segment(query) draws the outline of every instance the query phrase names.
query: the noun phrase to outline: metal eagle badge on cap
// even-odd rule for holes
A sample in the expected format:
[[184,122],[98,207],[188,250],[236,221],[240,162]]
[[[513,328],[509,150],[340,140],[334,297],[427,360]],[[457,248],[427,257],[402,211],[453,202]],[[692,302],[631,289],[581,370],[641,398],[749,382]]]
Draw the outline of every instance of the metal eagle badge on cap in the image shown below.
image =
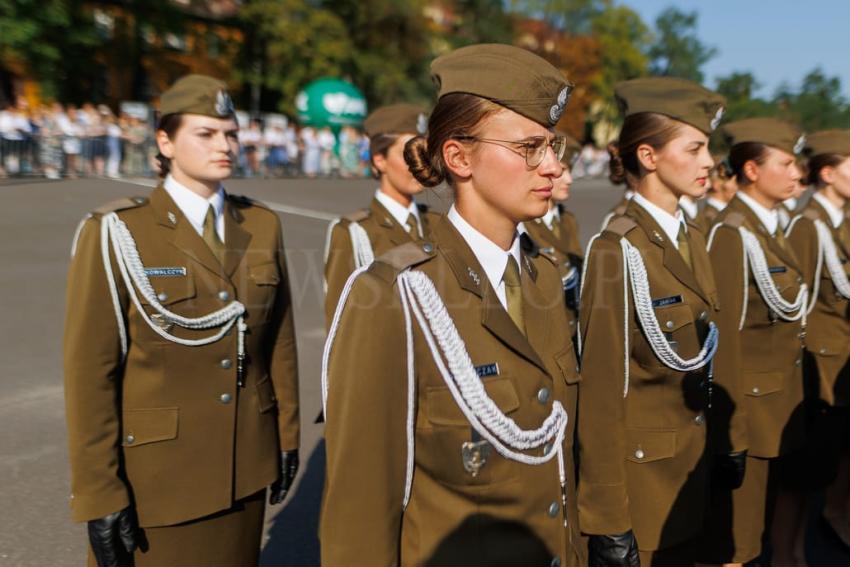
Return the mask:
[[428,123],[427,118],[424,113],[420,113],[417,117],[416,129],[418,134],[423,135],[427,132],[427,127]]
[[725,108],[722,106],[720,106],[717,111],[713,119],[711,120],[710,125],[712,131],[716,129],[721,121],[725,113]]
[[806,135],[801,135],[796,142],[793,148],[793,153],[796,155],[801,153],[805,147],[806,143]]
[[572,88],[569,86],[565,86],[560,92],[557,99],[557,103],[551,106],[549,114],[550,121],[553,125],[558,122],[563,114],[570,97]]
[[232,115],[235,111],[234,104],[229,94],[225,90],[221,90],[217,93],[216,100],[215,109],[218,114],[223,117]]

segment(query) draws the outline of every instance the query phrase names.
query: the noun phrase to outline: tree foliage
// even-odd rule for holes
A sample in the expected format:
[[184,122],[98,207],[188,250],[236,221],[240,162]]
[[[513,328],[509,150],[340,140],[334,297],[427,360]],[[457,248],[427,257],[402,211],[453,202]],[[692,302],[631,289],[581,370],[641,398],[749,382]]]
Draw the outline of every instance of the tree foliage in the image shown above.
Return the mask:
[[679,77],[698,82],[703,82],[702,66],[717,54],[716,49],[705,44],[698,38],[696,31],[698,16],[696,11],[688,13],[672,7],[663,11],[656,20],[656,39],[647,51],[651,61],[651,71],[657,75]]

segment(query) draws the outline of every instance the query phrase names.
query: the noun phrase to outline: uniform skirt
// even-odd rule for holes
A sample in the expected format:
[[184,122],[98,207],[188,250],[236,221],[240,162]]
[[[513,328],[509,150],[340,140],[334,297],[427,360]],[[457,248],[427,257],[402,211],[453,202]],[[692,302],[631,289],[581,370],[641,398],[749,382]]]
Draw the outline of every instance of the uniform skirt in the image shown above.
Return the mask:
[[[136,567],[207,567],[211,566],[230,567],[248,567],[258,565],[263,527],[265,501],[265,489],[237,502],[229,509],[198,519],[172,526],[143,528],[140,548],[134,555],[132,565]],[[96,561],[89,548],[88,567],[97,567]]]

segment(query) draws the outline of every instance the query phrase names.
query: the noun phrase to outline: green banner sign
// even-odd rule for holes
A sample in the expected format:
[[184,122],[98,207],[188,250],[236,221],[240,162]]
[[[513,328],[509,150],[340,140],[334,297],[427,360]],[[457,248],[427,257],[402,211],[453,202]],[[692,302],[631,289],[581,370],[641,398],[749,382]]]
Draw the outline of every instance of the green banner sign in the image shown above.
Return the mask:
[[329,126],[335,129],[347,125],[360,126],[367,115],[367,106],[365,98],[361,91],[349,82],[333,78],[323,78],[315,81],[306,86],[296,97],[296,107],[298,114],[298,119],[301,124],[317,127]]

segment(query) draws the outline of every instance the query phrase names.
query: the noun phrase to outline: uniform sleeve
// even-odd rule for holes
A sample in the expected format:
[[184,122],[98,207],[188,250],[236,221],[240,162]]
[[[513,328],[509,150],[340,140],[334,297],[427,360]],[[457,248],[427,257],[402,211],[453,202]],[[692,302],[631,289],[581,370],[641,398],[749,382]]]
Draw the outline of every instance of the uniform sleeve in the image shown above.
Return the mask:
[[355,269],[353,251],[351,238],[346,226],[339,222],[334,227],[331,232],[325,269],[325,279],[327,286],[325,298],[325,306],[326,326],[329,330],[336,309],[337,303],[348,278]]
[[569,248],[567,252],[578,257],[582,257],[584,252],[581,246],[579,229],[576,217],[571,213],[564,213],[564,222],[567,233],[569,236]]
[[300,436],[298,366],[293,309],[285,252],[279,220],[275,214],[275,222],[277,223],[278,243],[277,257],[281,279],[275,300],[275,314],[274,323],[277,327],[270,357],[270,373],[278,403],[278,423],[280,450],[285,451],[297,449],[300,444]]
[[[806,218],[801,218],[793,224],[787,238],[787,240],[791,247],[793,252],[799,263],[806,283],[811,293],[814,288],[814,281],[818,255],[818,235],[814,223]],[[811,303],[812,299],[810,296],[809,300]]]
[[[122,509],[129,504],[127,487],[120,477],[120,448],[119,387],[122,376],[122,364],[118,326],[102,260],[100,240],[100,222],[90,218],[82,229],[68,275],[63,350],[64,380],[71,478],[71,507],[74,521],[86,521],[102,517]],[[126,296],[121,285],[122,312],[126,312]],[[114,270],[117,280],[121,276]]]
[[399,548],[406,466],[407,373],[405,333],[400,301],[393,287],[367,272],[358,278],[347,301],[330,354],[328,377],[328,395],[325,433],[327,465],[320,531],[322,565],[331,566],[399,566]]
[[710,443],[715,454],[726,454],[743,451],[748,448],[746,413],[744,409],[743,378],[741,374],[740,322],[743,304],[744,283],[743,250],[740,234],[732,228],[723,226],[716,230],[709,254],[716,282],[720,307],[717,319],[719,342],[714,365],[711,412],[709,417],[712,421]]
[[622,252],[618,243],[603,236],[596,240],[589,255],[585,281],[581,299],[582,377],[579,394],[578,435],[580,469],[578,490],[579,526],[582,532],[589,534],[619,534],[631,529],[625,474],[624,371],[626,362],[624,317],[632,317],[624,313],[623,270]]

